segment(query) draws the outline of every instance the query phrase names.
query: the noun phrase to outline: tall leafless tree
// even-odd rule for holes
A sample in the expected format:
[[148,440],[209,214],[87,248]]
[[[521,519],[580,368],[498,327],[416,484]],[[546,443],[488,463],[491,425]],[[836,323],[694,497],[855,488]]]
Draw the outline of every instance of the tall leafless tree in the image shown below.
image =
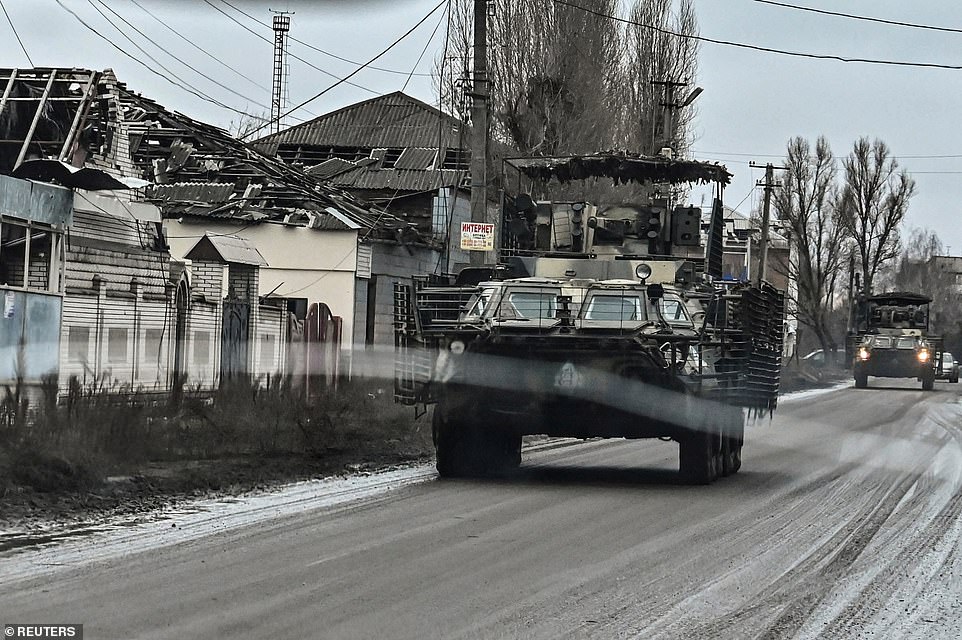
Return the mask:
[[864,295],[870,295],[875,277],[881,266],[898,256],[899,248],[899,229],[908,209],[909,201],[915,192],[915,182],[904,169],[899,172],[899,166],[886,143],[878,139],[872,142],[864,137],[855,142],[852,152],[844,159],[844,183],[838,206],[841,223],[854,242],[856,256],[863,276],[862,287]]
[[[697,73],[698,40],[692,37],[698,34],[698,25],[692,0],[682,0],[674,13],[672,0],[637,0],[629,13],[631,23],[624,32],[626,54],[616,91],[621,117],[618,130],[623,139],[618,146],[648,154],[654,153],[663,146],[671,146],[680,153],[684,154],[692,141],[691,124],[696,112],[693,106],[681,109],[676,106],[685,94],[674,95],[653,82],[679,82],[694,83]],[[664,118],[671,115],[668,140],[664,140]],[[688,88],[679,88],[683,93]]]
[[788,142],[785,163],[787,169],[782,176],[781,188],[775,191],[774,200],[775,212],[787,229],[791,249],[787,275],[797,286],[797,294],[790,296],[790,303],[794,306],[799,322],[812,330],[826,354],[834,352],[838,345],[831,331],[832,312],[836,299],[836,288],[843,260],[845,231],[838,223],[835,207],[837,186],[837,165],[829,144],[824,137],[819,137],[813,151],[809,142],[800,136]]
[[[566,0],[567,5],[549,0],[494,0],[493,14],[488,20],[490,102],[493,138],[520,154],[553,155],[592,152],[615,148],[648,154],[663,145],[660,130],[664,109],[674,109],[671,136],[681,148],[690,141],[691,108],[681,110],[663,106],[662,88],[651,84],[652,80],[694,81],[697,67],[697,40],[666,34],[665,30],[693,36],[698,31],[692,0],[683,0],[676,15],[671,0],[637,0],[627,16],[638,25],[621,26],[612,16],[621,16],[619,0]],[[456,0],[452,3],[448,53],[441,88],[442,101],[447,108],[460,106],[457,96],[464,85],[451,71],[455,69],[465,78],[470,69],[473,0]]]

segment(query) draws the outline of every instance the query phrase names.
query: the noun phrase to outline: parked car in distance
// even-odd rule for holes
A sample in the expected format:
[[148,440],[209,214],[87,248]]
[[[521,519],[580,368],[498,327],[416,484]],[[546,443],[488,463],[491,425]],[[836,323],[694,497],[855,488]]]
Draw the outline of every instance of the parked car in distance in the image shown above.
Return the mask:
[[958,362],[950,352],[944,352],[941,354],[942,358],[942,362],[940,370],[937,373],[937,378],[940,379],[947,380],[951,383],[957,383],[959,380],[960,366]]
[[801,362],[813,368],[823,368],[826,364],[824,351],[820,348],[809,353],[801,358]]

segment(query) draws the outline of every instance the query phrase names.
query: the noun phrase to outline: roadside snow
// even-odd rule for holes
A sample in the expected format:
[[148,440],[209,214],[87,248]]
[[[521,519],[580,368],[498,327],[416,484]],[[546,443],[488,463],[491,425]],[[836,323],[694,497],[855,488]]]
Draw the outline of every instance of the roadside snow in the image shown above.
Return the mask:
[[319,479],[291,484],[270,492],[238,497],[199,500],[149,514],[140,522],[131,523],[129,518],[116,518],[102,524],[89,525],[64,532],[33,530],[28,533],[0,532],[0,541],[16,547],[0,553],[0,581],[9,582],[35,577],[68,567],[75,567],[153,548],[173,545],[263,521],[318,509],[328,509],[375,498],[403,487],[431,480],[437,476],[432,464],[425,464],[414,467],[376,473]]
[[846,380],[829,387],[805,390],[787,393],[779,396],[779,403],[786,402],[792,402],[800,400],[804,400],[834,392],[840,390],[853,387],[854,382],[850,380]]

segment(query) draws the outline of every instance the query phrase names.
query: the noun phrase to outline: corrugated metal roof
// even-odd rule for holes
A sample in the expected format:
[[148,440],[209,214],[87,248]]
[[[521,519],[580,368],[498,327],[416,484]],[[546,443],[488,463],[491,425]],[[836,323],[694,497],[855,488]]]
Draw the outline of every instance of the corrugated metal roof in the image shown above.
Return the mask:
[[437,148],[422,148],[410,147],[405,149],[397,160],[394,166],[395,169],[427,170],[433,166],[437,152]]
[[347,106],[341,109],[260,139],[253,143],[271,153],[275,153],[279,144],[297,144],[346,147],[391,148],[422,147],[446,147],[460,147],[468,137],[459,135],[459,120],[426,103],[400,92],[390,94]]
[[425,191],[437,189],[442,187],[457,186],[461,184],[468,173],[464,171],[444,170],[439,171],[435,170],[422,171],[409,169],[375,170],[356,169],[330,178],[327,183],[341,188],[366,190],[395,189],[403,191]]
[[234,191],[235,185],[231,183],[180,182],[169,184],[154,184],[147,190],[151,198],[167,201],[194,202],[222,202],[227,200]]
[[338,158],[332,158],[307,169],[307,172],[320,179],[327,179],[334,175],[356,168],[354,163]]

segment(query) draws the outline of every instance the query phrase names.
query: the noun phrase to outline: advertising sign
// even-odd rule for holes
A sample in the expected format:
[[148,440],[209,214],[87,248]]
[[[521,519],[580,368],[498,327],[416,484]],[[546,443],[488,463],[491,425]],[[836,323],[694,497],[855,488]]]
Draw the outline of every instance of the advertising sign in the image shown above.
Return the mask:
[[494,224],[484,223],[461,222],[461,236],[460,247],[462,250],[475,251],[494,251]]

